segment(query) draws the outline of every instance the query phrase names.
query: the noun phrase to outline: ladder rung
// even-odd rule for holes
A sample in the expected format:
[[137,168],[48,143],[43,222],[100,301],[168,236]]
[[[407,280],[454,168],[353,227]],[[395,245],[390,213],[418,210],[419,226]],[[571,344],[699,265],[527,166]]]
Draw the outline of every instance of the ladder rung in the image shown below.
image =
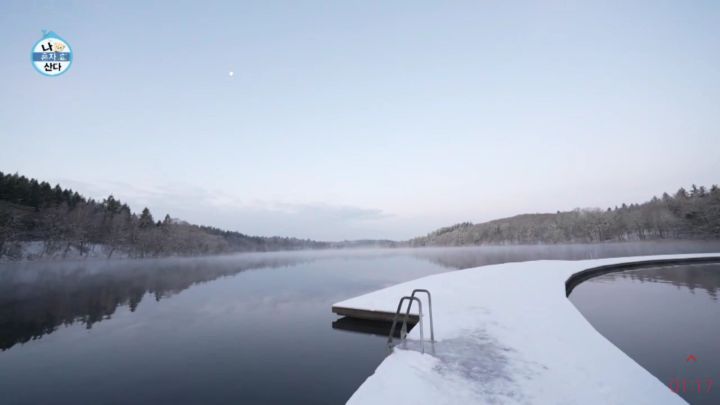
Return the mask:
[[408,304],[407,309],[403,318],[400,333],[400,340],[405,342],[407,333],[407,324],[410,317],[410,313],[413,302],[417,301],[419,309],[419,318],[420,336],[422,351],[424,354],[424,339],[423,316],[422,301],[414,295],[417,293],[426,293],[428,298],[428,308],[430,316],[430,331],[431,333],[430,342],[434,344],[434,329],[432,311],[432,306],[431,295],[429,291],[425,289],[414,289],[410,296],[403,296],[400,300],[394,316],[388,340],[389,347],[392,347],[394,333],[402,308],[403,303],[407,300]]

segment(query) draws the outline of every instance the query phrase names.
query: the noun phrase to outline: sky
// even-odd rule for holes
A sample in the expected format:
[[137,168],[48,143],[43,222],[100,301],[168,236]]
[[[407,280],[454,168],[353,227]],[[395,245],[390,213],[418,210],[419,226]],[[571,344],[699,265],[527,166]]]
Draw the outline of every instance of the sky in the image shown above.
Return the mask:
[[[5,1],[0,4],[0,38],[4,55],[0,68],[0,171],[21,174],[69,187],[97,200],[112,194],[138,211],[147,205],[156,217],[170,216],[255,235],[279,235],[328,240],[373,238],[405,239],[462,221],[478,222],[525,213],[612,206],[643,201],[683,186],[720,184],[720,2],[648,1],[289,1],[117,2],[95,1]],[[57,77],[45,77],[34,70],[28,55],[44,29],[54,31],[72,46],[75,58],[69,72]]]

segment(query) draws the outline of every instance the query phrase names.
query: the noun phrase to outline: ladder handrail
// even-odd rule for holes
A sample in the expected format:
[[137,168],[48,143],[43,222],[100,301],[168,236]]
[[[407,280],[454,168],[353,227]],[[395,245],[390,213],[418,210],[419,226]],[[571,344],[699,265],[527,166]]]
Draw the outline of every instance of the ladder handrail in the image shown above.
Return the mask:
[[422,350],[424,354],[424,350],[423,321],[422,303],[419,298],[412,296],[403,296],[400,300],[394,317],[389,336],[388,340],[388,344],[391,345],[393,341],[393,336],[394,332],[402,307],[402,305],[405,300],[409,300],[408,310],[403,318],[403,321],[401,331],[401,339],[402,341],[407,333],[407,321],[409,317],[409,308],[412,304],[413,301],[417,301],[419,308],[420,339],[421,339]]
[[[411,297],[414,297],[416,293],[426,293],[428,298],[428,309],[430,321],[430,330],[431,336],[430,341],[435,342],[434,338],[434,334],[433,315],[432,306],[431,293],[426,289],[414,289],[412,292]],[[413,301],[411,300],[408,306],[408,315]]]

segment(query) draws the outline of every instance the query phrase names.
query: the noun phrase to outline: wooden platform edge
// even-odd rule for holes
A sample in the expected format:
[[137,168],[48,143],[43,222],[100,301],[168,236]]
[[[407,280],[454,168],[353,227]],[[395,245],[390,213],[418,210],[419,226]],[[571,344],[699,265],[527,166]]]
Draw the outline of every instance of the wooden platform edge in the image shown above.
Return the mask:
[[[377,321],[392,322],[395,315],[394,312],[368,310],[353,308],[336,306],[332,306],[332,312],[338,315],[358,319]],[[410,314],[410,322],[417,323],[419,319],[419,316],[415,314]]]

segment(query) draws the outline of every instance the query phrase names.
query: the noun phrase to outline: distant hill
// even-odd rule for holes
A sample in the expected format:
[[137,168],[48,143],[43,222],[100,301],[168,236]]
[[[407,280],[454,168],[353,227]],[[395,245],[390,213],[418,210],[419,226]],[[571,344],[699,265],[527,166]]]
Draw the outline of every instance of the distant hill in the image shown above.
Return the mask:
[[[519,244],[589,243],[602,242],[671,239],[720,239],[720,189],[715,185],[709,188],[692,186],[689,190],[682,188],[672,195],[666,193],[641,204],[632,204],[606,209],[578,209],[566,212],[527,214],[476,224],[466,222],[439,229],[424,236],[401,242],[374,240],[327,242],[285,237],[263,237],[192,224],[167,216],[157,221],[147,207],[139,213],[133,213],[128,206],[111,195],[101,201],[89,199],[72,190],[15,174],[0,173],[0,258],[17,259],[29,257],[63,257],[68,254],[83,255],[97,254],[98,249],[103,256],[148,257],[205,255],[240,252],[369,247],[498,245]],[[25,252],[30,244],[33,249],[32,255]]]
[[514,244],[590,243],[596,242],[665,239],[720,239],[720,189],[715,184],[709,189],[693,185],[689,191],[682,188],[672,196],[666,193],[660,198],[654,197],[645,203],[626,205],[605,210],[595,209],[578,209],[566,212],[527,214],[476,224],[466,222],[439,229],[424,236],[408,241],[409,246],[448,246]]
[[72,190],[15,174],[0,173],[0,258],[19,259],[27,256],[23,251],[30,243],[36,248],[33,257],[64,257],[69,253],[82,256],[95,252],[99,246],[104,256],[111,257],[118,254],[132,257],[188,256],[240,252],[335,248],[392,245],[389,241],[324,242],[295,238],[250,236],[242,233],[195,225],[166,216],[161,220],[156,220],[147,207],[141,213],[133,213],[128,206],[111,195],[99,202],[89,199]]

